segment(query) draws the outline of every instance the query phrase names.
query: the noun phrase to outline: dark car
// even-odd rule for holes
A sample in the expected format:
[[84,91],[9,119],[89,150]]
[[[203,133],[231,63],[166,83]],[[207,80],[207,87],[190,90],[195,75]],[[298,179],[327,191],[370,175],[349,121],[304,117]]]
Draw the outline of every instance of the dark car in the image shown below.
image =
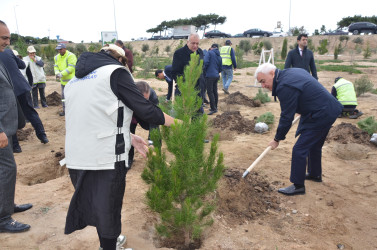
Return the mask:
[[323,34],[326,35],[348,35],[349,32],[344,31],[340,29],[336,29],[338,30],[331,31]]
[[214,30],[207,32],[203,35],[207,38],[212,38],[219,37],[223,38],[223,37],[227,38],[231,37],[231,35],[227,33],[222,32],[217,30]]
[[348,31],[355,35],[362,33],[369,34],[367,33],[377,34],[377,25],[373,23],[367,22],[355,22],[357,23],[353,23],[348,27]]
[[254,28],[256,29],[250,29],[246,31],[243,33],[245,37],[260,36],[268,37],[273,35],[273,33],[268,31],[264,31],[260,29]]
[[152,36],[152,37],[147,40],[161,40],[162,36]]
[[231,37],[235,37],[234,38],[240,37],[244,37],[244,34],[242,33],[238,33],[240,34],[236,34]]

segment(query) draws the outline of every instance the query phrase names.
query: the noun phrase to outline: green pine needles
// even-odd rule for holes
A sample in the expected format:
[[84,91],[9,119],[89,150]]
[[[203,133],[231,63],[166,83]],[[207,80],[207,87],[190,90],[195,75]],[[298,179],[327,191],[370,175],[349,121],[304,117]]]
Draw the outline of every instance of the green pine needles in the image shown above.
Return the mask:
[[[151,138],[154,143],[154,149],[149,150],[147,165],[142,174],[143,180],[150,185],[149,189],[146,194],[147,203],[152,210],[160,214],[160,221],[156,228],[158,233],[163,236],[181,240],[186,247],[196,239],[200,238],[202,230],[213,223],[212,219],[208,217],[215,208],[215,198],[211,195],[217,186],[217,182],[223,174],[224,167],[223,160],[223,154],[218,152],[218,135],[213,139],[208,152],[205,148],[204,142],[207,132],[207,115],[198,115],[198,111],[201,106],[201,100],[195,87],[202,71],[203,62],[199,60],[199,56],[192,54],[190,63],[184,70],[185,80],[181,76],[178,80],[178,86],[182,96],[177,96],[171,106],[161,106],[164,112],[173,114],[175,118],[182,120],[182,123],[176,123],[170,127],[162,127],[160,133],[156,130],[152,131]],[[167,150],[161,148],[163,142],[165,142]]]

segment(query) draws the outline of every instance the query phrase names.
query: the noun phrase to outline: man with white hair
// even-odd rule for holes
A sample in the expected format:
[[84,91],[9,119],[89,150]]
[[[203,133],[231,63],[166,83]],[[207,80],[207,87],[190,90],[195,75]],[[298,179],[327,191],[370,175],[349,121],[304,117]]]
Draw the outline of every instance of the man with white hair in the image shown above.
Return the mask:
[[[300,135],[292,151],[291,172],[290,181],[294,184],[288,187],[279,189],[278,192],[287,195],[305,194],[305,179],[318,182],[322,182],[322,167],[321,163],[322,151],[322,147],[325,141],[328,132],[342,110],[342,105],[314,78],[305,69],[295,68],[280,70],[270,63],[266,63],[259,66],[255,72],[255,76],[258,82],[265,88],[269,89],[274,97],[278,97],[280,103],[281,111],[279,123],[274,139],[269,144],[272,150],[279,146],[279,141],[284,140],[291,126],[296,112],[301,115],[300,122],[296,132],[296,136]],[[308,164],[308,171],[306,174],[306,167]]]

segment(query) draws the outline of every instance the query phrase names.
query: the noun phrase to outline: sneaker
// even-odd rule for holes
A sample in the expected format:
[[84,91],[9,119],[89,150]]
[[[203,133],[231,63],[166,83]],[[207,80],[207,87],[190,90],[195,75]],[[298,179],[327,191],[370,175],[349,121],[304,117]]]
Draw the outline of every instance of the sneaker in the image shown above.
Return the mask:
[[120,236],[117,238],[116,248],[117,250],[119,249],[123,249],[122,247],[126,242],[126,236],[122,235],[118,235]]
[[225,94],[229,94],[228,90],[227,90],[223,88],[222,90],[223,90]]
[[20,146],[16,146],[14,147],[13,148],[13,153],[21,153],[22,151],[21,147]]
[[354,114],[349,116],[350,119],[356,119],[362,115],[364,114],[360,111],[356,113],[354,113]]

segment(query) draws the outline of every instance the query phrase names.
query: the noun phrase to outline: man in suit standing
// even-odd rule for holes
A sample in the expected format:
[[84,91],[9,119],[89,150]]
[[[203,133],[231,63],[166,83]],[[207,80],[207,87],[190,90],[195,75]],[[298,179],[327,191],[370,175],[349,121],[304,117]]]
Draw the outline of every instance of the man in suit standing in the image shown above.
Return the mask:
[[[16,178],[17,171],[12,149],[12,136],[16,133],[18,126],[18,115],[16,99],[13,89],[13,85],[10,77],[3,63],[0,60],[0,106],[2,107],[0,110],[0,232],[9,232],[14,233],[26,231],[30,229],[30,225],[24,224],[12,219],[11,215],[15,212],[21,212],[30,208],[31,204],[15,206],[14,202]],[[0,20],[0,53],[3,53],[4,49],[10,44],[10,31],[4,22]]]

